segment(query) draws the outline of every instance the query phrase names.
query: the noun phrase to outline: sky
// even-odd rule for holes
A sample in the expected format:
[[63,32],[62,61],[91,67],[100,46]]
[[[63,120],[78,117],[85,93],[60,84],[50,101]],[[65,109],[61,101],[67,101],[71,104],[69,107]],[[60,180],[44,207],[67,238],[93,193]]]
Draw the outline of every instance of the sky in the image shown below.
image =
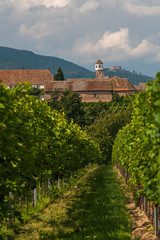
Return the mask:
[[105,68],[118,65],[127,70],[133,71],[155,77],[157,72],[160,71],[160,0],[66,0],[0,0],[0,46],[10,47],[18,49],[29,50],[41,55],[52,56],[59,57],[94,71],[94,65],[97,60],[101,59]]

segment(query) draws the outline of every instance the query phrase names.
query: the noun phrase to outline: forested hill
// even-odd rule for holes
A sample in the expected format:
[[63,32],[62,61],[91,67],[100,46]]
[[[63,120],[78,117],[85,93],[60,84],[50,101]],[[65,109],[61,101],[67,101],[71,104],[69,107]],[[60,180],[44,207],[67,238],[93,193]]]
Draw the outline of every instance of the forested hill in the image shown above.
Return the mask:
[[[54,76],[57,71],[57,69],[61,66],[62,69],[64,74],[65,79],[70,78],[94,78],[95,76],[95,72],[90,71],[87,69],[77,65],[73,63],[60,58],[48,56],[44,56],[36,54],[30,51],[13,49],[13,48],[4,47],[0,47],[0,69],[23,69],[21,68],[28,69],[48,69],[48,67]],[[104,71],[105,76],[109,75],[112,76],[118,76],[122,78],[128,78],[128,80],[133,84],[138,85],[140,81],[141,82],[145,82],[150,81],[151,77],[140,74],[133,73],[129,71],[123,69],[121,70],[117,70],[113,72],[106,68]]]
[[62,69],[65,77],[65,79],[70,78],[83,78],[94,77],[95,74],[87,69],[77,65],[73,63],[60,58],[54,57],[44,56],[36,54],[30,51],[13,49],[14,48],[0,47],[0,69],[23,69],[21,68],[28,69],[49,69],[53,75],[57,72],[57,69],[61,66]]
[[105,68],[104,71],[104,75],[108,75],[112,77],[115,76],[117,76],[121,78],[127,78],[132,84],[137,85],[141,82],[144,83],[149,81],[154,78],[152,78],[152,77],[144,75],[141,73],[136,73],[135,71],[131,72],[127,70],[123,69],[119,70],[119,69],[112,71],[108,68]]

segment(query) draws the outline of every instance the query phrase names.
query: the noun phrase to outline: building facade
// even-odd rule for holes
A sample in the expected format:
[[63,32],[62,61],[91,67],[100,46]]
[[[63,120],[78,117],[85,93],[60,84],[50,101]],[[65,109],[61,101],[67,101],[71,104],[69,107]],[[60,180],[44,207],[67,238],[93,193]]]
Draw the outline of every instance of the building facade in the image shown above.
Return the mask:
[[2,84],[4,84],[11,88],[17,85],[17,83],[29,81],[33,87],[40,88],[44,89],[44,99],[49,100],[54,90],[57,89],[60,94],[63,90],[68,89],[72,91],[76,91],[82,99],[83,102],[100,102],[98,101],[106,102],[111,101],[113,92],[119,95],[119,96],[132,95],[138,91],[126,78],[120,78],[116,76],[114,77],[104,76],[103,67],[103,62],[99,59],[95,64],[95,73],[96,77],[94,78],[71,79],[67,79],[67,81],[54,81],[54,77],[48,69],[30,70],[25,69],[15,70],[0,70],[0,79],[2,80]]
[[125,78],[114,77],[104,76],[103,68],[103,64],[101,60],[98,60],[95,64],[95,66],[96,78],[92,79],[88,78],[84,79],[69,79],[66,81],[57,81],[49,82],[45,84],[44,92],[45,94],[45,99],[49,100],[51,97],[52,93],[55,89],[61,92],[66,89],[68,89],[72,91],[76,91],[82,99],[82,102],[100,102],[98,101],[106,102],[111,101],[113,92],[119,95],[119,96],[132,95],[137,92],[137,89]]
[[0,70],[0,80],[2,80],[2,84],[8,85],[6,86],[11,89],[13,87],[17,85],[17,83],[24,83],[27,81],[29,81],[32,87],[44,89],[45,84],[51,82],[53,82],[54,78],[50,71],[47,69],[30,70],[24,69],[18,69],[14,70]]

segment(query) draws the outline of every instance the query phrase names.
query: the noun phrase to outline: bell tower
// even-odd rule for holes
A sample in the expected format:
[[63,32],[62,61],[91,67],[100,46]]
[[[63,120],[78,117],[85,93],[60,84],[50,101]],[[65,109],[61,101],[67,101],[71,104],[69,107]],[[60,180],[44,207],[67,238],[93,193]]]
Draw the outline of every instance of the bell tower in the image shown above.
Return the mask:
[[101,60],[99,59],[95,64],[96,78],[103,78],[104,76],[103,68],[103,64]]

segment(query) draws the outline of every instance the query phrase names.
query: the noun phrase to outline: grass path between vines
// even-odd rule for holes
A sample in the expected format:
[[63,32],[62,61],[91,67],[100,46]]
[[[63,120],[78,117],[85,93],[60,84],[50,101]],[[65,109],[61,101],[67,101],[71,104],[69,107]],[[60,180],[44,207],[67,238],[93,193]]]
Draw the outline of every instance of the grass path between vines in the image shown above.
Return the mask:
[[92,240],[96,239],[101,240],[127,240],[131,239],[131,223],[125,204],[126,200],[120,188],[116,173],[113,170],[112,166],[97,167],[97,166],[88,171],[78,182],[76,186],[64,193],[62,199],[57,199],[54,203],[49,205],[38,217],[22,227],[17,235],[12,239],[20,240],[24,239],[53,240],[57,239],[76,240]]

